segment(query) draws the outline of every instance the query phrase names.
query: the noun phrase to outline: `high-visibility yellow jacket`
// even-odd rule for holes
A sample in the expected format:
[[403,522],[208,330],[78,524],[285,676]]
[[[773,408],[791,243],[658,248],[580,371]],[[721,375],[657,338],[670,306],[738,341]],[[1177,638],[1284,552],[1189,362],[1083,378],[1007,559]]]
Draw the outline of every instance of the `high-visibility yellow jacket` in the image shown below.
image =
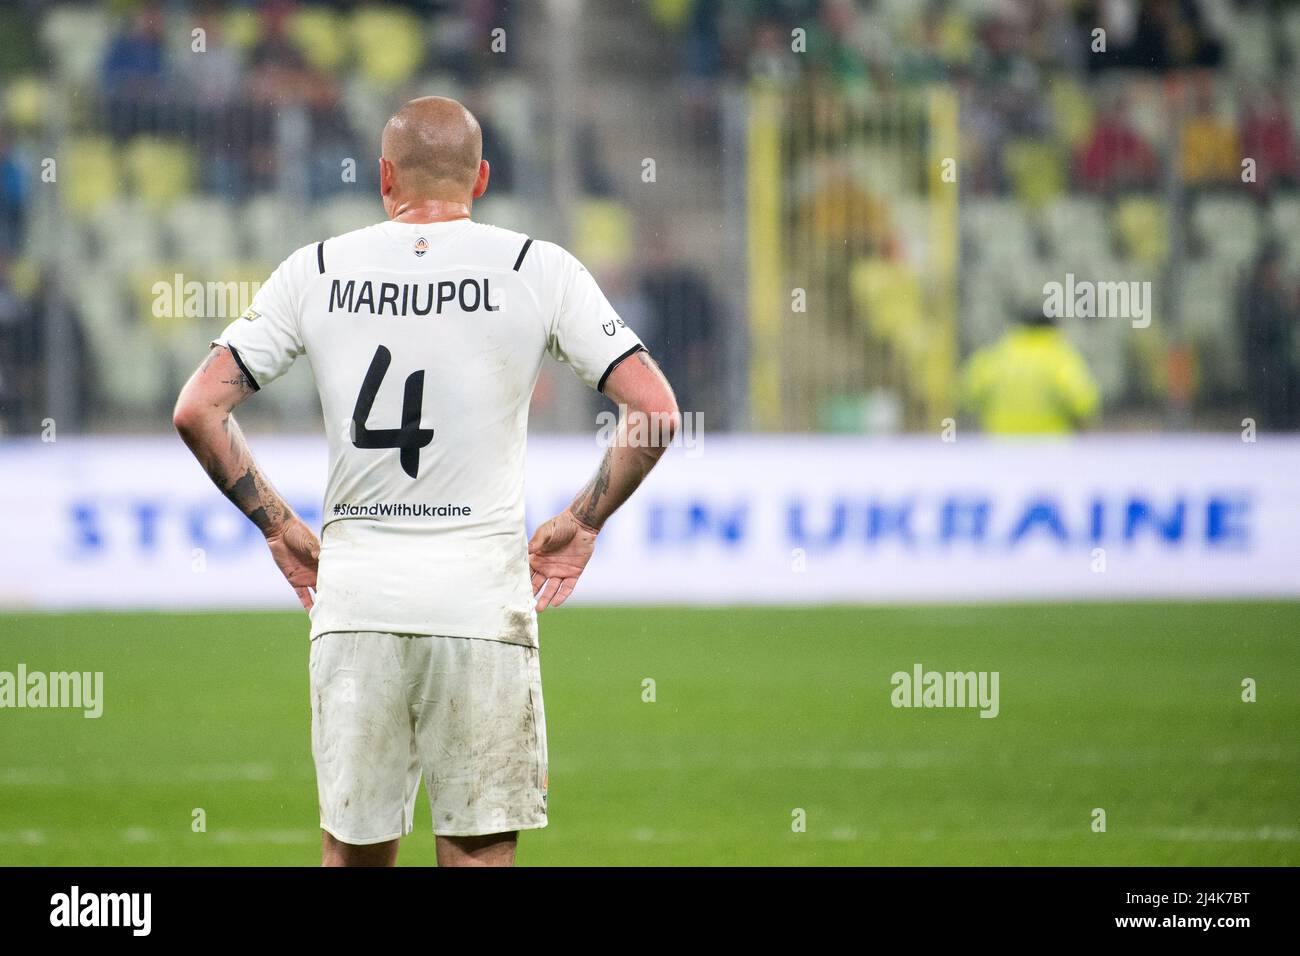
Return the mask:
[[1072,432],[1096,414],[1099,403],[1099,389],[1081,356],[1056,327],[1017,327],[994,344],[979,350],[971,357],[964,372],[961,390],[964,404],[978,414],[983,431],[993,434],[1060,434]]

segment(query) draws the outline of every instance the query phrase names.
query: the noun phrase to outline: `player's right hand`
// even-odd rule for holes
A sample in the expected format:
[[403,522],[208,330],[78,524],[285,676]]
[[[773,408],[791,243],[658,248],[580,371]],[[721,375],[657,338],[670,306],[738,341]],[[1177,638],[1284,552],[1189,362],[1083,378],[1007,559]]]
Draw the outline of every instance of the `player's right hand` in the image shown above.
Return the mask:
[[297,595],[304,608],[310,610],[314,603],[314,592],[317,582],[318,561],[320,553],[320,542],[309,527],[294,515],[281,530],[267,536],[266,541],[275,562]]
[[536,610],[540,612],[551,606],[561,606],[575,588],[579,577],[593,554],[598,532],[579,522],[570,511],[566,510],[545,522],[536,530],[528,546],[528,552],[533,592],[537,597]]

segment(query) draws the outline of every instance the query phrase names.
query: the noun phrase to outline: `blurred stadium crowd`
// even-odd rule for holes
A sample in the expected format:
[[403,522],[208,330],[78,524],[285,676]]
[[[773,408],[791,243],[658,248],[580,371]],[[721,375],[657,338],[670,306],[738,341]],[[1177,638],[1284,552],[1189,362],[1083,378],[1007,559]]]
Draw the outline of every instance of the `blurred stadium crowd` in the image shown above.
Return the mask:
[[[459,96],[481,117],[494,182],[478,217],[566,243],[588,264],[707,426],[866,431],[932,427],[960,400],[978,417],[979,400],[961,388],[960,367],[1005,340],[1049,280],[1151,281],[1155,319],[1145,330],[1115,319],[1070,319],[1036,332],[1055,339],[1045,381],[1064,355],[1078,357],[1097,400],[1081,402],[1059,427],[1235,427],[1248,415],[1270,430],[1300,428],[1300,95],[1300,4],[1243,0],[628,0],[582,6],[576,101],[550,103],[547,16],[563,4],[470,0],[388,3],[120,2],[12,3],[0,9],[0,424],[7,433],[35,433],[52,407],[71,428],[152,430],[223,317],[157,308],[158,281],[259,281],[297,245],[378,219],[375,177],[378,129],[398,102],[433,91]],[[764,188],[777,195],[783,322],[770,381],[779,415],[761,420],[741,407],[766,385],[748,366],[763,336],[754,319],[756,284],[730,279]],[[780,141],[769,181],[750,182],[738,221],[727,204],[758,154],[738,152],[724,131],[750,121],[762,91],[781,104]],[[943,114],[929,91],[942,90],[955,106],[957,202],[948,221],[933,170]],[[309,380],[302,376],[266,396],[279,424],[311,428],[316,414]],[[543,428],[590,427],[590,404],[566,404],[548,372],[534,410]],[[642,156],[694,175],[647,191]],[[789,317],[788,288],[808,289],[808,314]],[[950,240],[957,251],[949,290],[939,249]],[[941,295],[952,295],[953,323],[937,323]]]

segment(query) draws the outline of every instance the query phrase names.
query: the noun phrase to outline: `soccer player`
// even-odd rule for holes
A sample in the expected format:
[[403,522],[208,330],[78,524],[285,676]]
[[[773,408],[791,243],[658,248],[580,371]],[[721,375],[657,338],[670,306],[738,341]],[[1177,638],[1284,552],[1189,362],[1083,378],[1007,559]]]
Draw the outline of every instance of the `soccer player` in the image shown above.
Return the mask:
[[[653,468],[677,429],[678,409],[669,383],[581,265],[557,245],[470,220],[472,203],[486,191],[490,172],[476,119],[455,100],[428,96],[405,104],[386,124],[381,141],[380,188],[387,221],[298,249],[277,268],[244,315],[227,326],[178,397],[173,423],[216,485],[264,534],[270,553],[311,617],[310,692],[324,865],[392,865],[400,837],[409,832],[422,773],[431,802],[439,865],[512,865],[518,831],[546,826],[547,752],[538,655],[537,612],[565,603],[592,555],[603,524]],[[525,540],[522,488],[528,403],[546,351],[621,406],[623,422],[594,476],[569,505]],[[320,541],[259,471],[231,411],[284,373],[300,354],[309,358],[318,388],[330,451]],[[628,428],[636,415],[666,428]]]

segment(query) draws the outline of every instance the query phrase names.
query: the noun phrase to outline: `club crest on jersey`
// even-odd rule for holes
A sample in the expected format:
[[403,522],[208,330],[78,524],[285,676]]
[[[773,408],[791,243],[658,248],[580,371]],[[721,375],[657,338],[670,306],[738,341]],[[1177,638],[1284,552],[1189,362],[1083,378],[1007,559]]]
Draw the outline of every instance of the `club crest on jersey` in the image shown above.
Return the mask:
[[428,241],[422,236],[417,238],[414,244],[414,253],[416,257],[423,257],[426,253],[428,249]]
[[239,317],[245,320],[253,321],[260,317],[260,313],[250,307]]

